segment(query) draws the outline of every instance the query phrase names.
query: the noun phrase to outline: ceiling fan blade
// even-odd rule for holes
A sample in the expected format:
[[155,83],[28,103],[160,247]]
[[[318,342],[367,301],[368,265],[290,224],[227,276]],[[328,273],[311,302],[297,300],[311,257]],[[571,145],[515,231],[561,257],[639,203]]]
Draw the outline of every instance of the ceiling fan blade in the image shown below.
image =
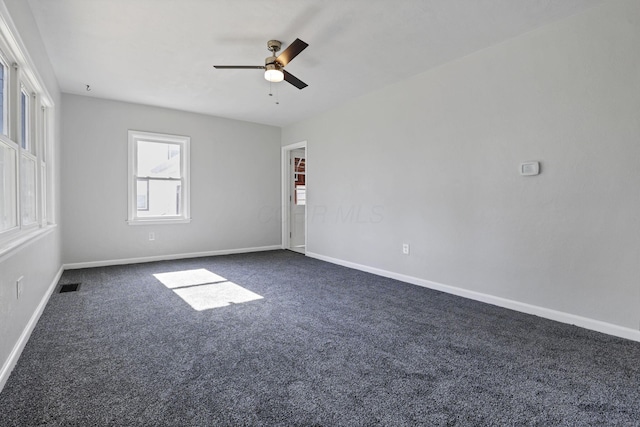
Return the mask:
[[303,41],[299,39],[297,39],[292,43],[278,56],[276,60],[284,67],[293,59],[306,48],[308,47],[308,44]]
[[284,74],[284,80],[291,84],[299,89],[303,89],[308,86],[306,83],[302,82],[302,81],[285,70],[282,70]]
[[266,67],[262,66],[231,66],[217,65],[212,66],[217,69],[263,69]]

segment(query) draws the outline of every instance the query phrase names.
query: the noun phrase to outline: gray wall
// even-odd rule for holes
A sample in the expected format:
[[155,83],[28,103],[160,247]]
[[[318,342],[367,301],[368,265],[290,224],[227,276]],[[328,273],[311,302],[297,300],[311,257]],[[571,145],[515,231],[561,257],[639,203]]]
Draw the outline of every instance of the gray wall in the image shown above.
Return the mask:
[[[6,367],[11,353],[18,343],[21,335],[28,325],[40,302],[48,296],[47,291],[54,280],[61,266],[60,229],[56,228],[52,233],[19,249],[0,259],[0,367]],[[55,127],[60,130],[60,94],[57,82],[36,25],[27,2],[23,0],[3,0],[24,44],[55,104]],[[55,167],[59,160],[60,146],[59,132],[55,132],[54,151],[50,154],[55,174],[52,185],[55,190],[55,198],[49,202],[59,208],[60,181],[59,172]],[[23,293],[19,301],[16,297],[15,280],[24,275]],[[59,209],[56,209],[56,217],[60,218]],[[0,389],[2,385],[1,381],[7,378],[0,378]]]
[[[610,1],[580,14],[474,54],[370,94],[314,118],[283,129],[283,145],[308,140],[308,252],[596,320],[637,330],[640,322],[640,173],[640,1]],[[543,173],[536,177],[522,177],[517,173],[520,161],[540,160]],[[403,241],[411,244],[410,256],[400,254]]]
[[[280,148],[281,135],[280,128],[166,109],[80,96],[64,94],[62,185],[64,189],[62,214],[64,219],[63,240],[63,258],[65,263],[80,263],[217,251],[280,245],[281,221],[275,213],[279,205],[280,189]],[[127,222],[127,133],[128,129],[191,136],[191,224],[129,226]],[[148,241],[149,232],[155,232],[155,241]]]

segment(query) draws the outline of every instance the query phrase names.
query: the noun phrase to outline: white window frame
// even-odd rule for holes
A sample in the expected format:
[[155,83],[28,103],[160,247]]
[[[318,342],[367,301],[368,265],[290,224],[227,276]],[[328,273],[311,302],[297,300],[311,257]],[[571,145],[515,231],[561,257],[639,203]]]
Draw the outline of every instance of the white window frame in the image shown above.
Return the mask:
[[[16,218],[16,225],[0,231],[0,261],[25,244],[50,232],[55,228],[53,200],[55,199],[51,177],[55,175],[53,170],[52,147],[55,133],[53,120],[43,118],[53,115],[54,104],[12,21],[6,18],[9,14],[4,3],[0,2],[0,56],[6,71],[5,77],[6,89],[4,108],[4,132],[0,132],[0,142],[14,153],[15,163],[13,171],[16,197],[15,204],[12,208]],[[20,180],[21,174],[22,158],[34,162],[34,201],[35,217],[27,224],[22,217],[23,189]],[[21,138],[21,93],[23,86],[28,97],[27,126],[27,133],[29,140],[27,149],[22,149]]]
[[[165,134],[132,130],[128,130],[128,219],[127,221],[129,225],[148,225],[167,224],[188,223],[191,221],[190,212],[190,137],[186,136]],[[181,151],[180,156],[181,182],[180,215],[152,216],[147,216],[141,217],[137,215],[137,183],[138,179],[137,172],[137,147],[139,141],[176,144],[180,146]]]

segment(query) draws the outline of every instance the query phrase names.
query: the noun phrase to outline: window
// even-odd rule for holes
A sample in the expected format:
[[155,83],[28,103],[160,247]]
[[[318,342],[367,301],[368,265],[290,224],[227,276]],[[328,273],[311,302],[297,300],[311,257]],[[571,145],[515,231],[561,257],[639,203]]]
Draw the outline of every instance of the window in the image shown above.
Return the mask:
[[37,119],[38,140],[40,141],[39,154],[38,158],[40,162],[40,178],[39,185],[42,190],[38,193],[40,198],[39,204],[40,208],[40,222],[42,226],[47,225],[49,216],[48,212],[49,206],[47,202],[48,184],[47,175],[49,171],[47,160],[47,140],[48,142],[47,131],[50,131],[49,109],[45,107],[45,105],[40,102],[36,111],[40,113]]
[[30,128],[31,116],[29,94],[28,96],[27,90],[23,84],[20,93],[20,142],[21,148],[27,151],[32,151],[33,147],[32,146],[30,135]]
[[7,77],[9,68],[4,58],[0,57],[0,122],[0,134],[7,135],[7,105],[8,85],[8,81]]
[[36,180],[36,174],[37,170],[36,165],[36,161],[26,154],[21,155],[20,173],[21,215],[22,224],[26,226],[37,223]]
[[189,137],[136,131],[129,131],[129,213],[128,220],[130,224],[169,223],[181,223],[190,221],[189,210]]
[[16,154],[16,150],[9,145],[5,141],[0,141],[0,233],[17,227],[17,186],[16,173],[17,167]]
[[46,119],[50,114],[52,103],[46,89],[37,76],[37,72],[28,58],[26,51],[14,35],[9,24],[0,15],[0,255],[19,246],[23,243],[45,231],[53,221],[52,207],[47,204],[48,177],[51,172],[48,168],[47,155],[54,131],[50,128],[53,124],[50,119]]
[[[32,124],[36,123],[33,119],[34,113],[31,100],[30,91],[25,83],[21,83],[20,96],[20,146],[21,150],[20,169],[20,201],[21,223],[24,227],[38,223],[37,191],[38,187],[38,159],[35,154],[36,153],[35,146],[32,136]],[[35,99],[35,92],[32,97]]]

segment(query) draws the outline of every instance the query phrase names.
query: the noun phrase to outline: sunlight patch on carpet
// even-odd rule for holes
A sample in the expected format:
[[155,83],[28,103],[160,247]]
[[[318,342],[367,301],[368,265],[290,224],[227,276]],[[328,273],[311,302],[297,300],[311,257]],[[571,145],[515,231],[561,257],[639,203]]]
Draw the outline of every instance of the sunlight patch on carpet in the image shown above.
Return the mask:
[[179,288],[183,287],[201,285],[228,281],[225,278],[209,271],[209,270],[202,268],[203,269],[187,270],[156,274],[153,275],[167,287],[171,289]]
[[168,288],[173,290],[175,294],[179,296],[195,310],[200,311],[227,306],[262,299],[263,297],[242,287],[220,276],[205,269],[198,269],[154,274],[155,277]]

